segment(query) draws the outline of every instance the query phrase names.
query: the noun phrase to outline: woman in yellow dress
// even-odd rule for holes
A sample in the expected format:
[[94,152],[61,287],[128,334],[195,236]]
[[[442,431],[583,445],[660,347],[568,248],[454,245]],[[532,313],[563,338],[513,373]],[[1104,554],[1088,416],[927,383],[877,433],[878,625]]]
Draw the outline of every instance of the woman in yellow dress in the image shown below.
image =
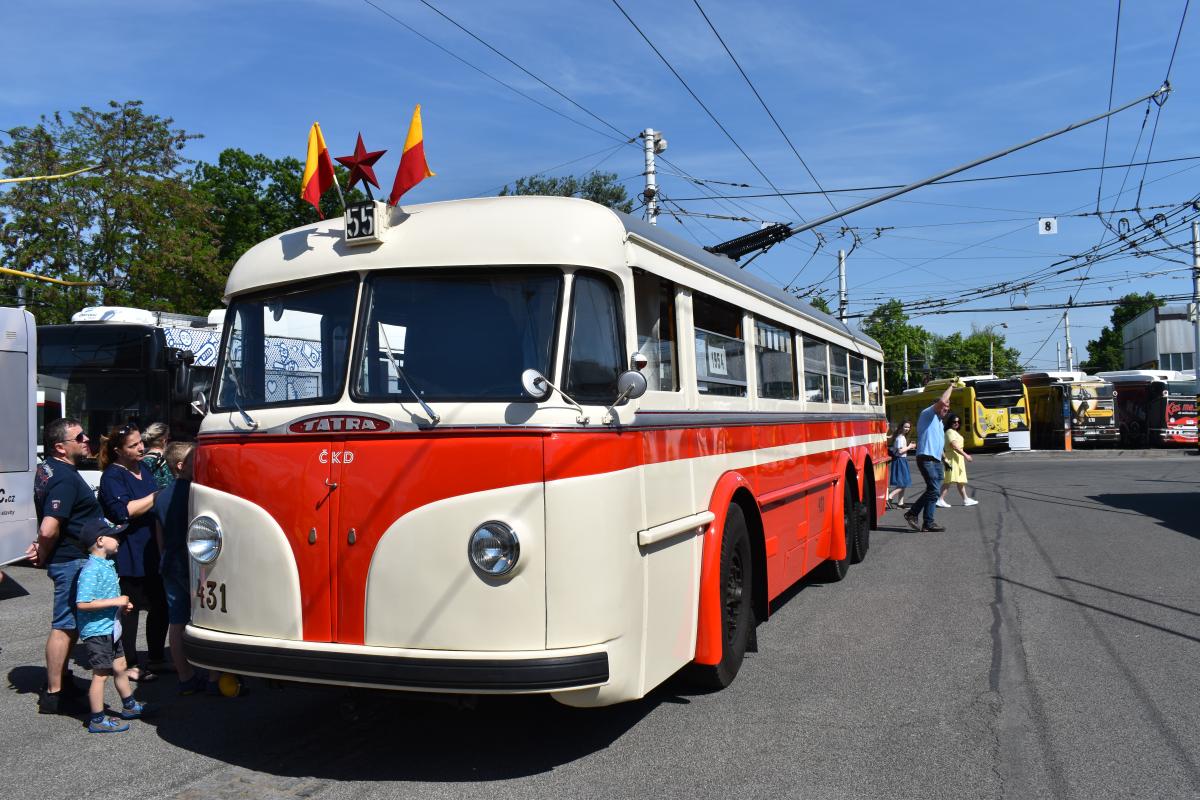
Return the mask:
[[943,458],[947,468],[941,496],[937,503],[938,507],[950,507],[946,499],[951,484],[956,485],[962,498],[964,506],[971,506],[979,504],[977,500],[968,496],[966,462],[973,461],[972,456],[963,450],[964,440],[959,431],[961,423],[960,418],[955,413],[948,413],[943,421],[945,428],[945,438]]

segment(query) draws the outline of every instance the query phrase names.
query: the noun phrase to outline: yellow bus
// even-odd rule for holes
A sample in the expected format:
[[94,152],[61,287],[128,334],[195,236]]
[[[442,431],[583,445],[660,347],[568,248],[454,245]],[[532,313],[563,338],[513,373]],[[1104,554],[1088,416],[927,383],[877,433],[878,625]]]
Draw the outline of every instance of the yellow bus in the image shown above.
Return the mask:
[[[961,433],[967,450],[1004,448],[1025,449],[1029,447],[1029,400],[1026,388],[1019,378],[1001,379],[993,375],[955,378],[950,409],[962,419]],[[922,388],[909,390],[886,399],[886,413],[890,424],[894,426],[907,419],[916,424],[919,414],[936,400],[953,380],[940,379],[929,382]]]
[[1034,449],[1065,449],[1065,436],[1070,435],[1073,447],[1119,441],[1119,432],[1113,412],[1113,385],[1101,378],[1080,372],[1055,371],[1022,374],[1029,398],[1030,424]]

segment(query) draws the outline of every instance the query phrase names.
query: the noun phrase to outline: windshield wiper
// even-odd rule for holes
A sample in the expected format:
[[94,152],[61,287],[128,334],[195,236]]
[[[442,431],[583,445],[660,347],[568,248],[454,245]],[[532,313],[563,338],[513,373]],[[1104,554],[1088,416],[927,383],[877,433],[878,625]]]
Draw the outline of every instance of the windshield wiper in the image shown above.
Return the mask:
[[246,424],[253,430],[258,428],[259,424],[245,411],[241,404],[240,399],[242,395],[242,387],[236,373],[236,369],[229,369],[228,374],[232,380],[235,387],[233,401],[237,410],[241,415]]
[[379,333],[383,339],[385,355],[410,392],[430,419],[433,425],[440,423],[441,418],[424,400],[414,389],[406,374],[394,356],[386,332],[386,327],[383,323],[379,323]]

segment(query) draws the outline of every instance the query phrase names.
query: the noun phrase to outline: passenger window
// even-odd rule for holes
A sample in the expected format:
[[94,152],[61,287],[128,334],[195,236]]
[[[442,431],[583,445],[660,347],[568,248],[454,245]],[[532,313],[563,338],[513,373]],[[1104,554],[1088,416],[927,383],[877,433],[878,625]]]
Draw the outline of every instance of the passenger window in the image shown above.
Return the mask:
[[851,402],[860,405],[866,403],[866,371],[863,357],[857,354],[849,353]]
[[844,404],[849,402],[848,369],[848,353],[845,349],[838,346],[831,346],[831,402]]
[[745,353],[742,325],[743,314],[741,310],[727,303],[696,293],[693,297],[693,315],[695,331],[696,361],[699,393],[708,395],[736,397],[747,397]]
[[759,396],[764,398],[789,400],[796,399],[796,371],[793,347],[793,334],[791,330],[757,319],[755,325]]
[[882,405],[883,389],[883,379],[882,366],[878,361],[871,360],[868,362],[869,368],[868,398],[871,405]]
[[650,274],[636,272],[634,276],[634,298],[636,317],[638,352],[647,359],[647,365],[642,371],[647,379],[649,391],[677,391],[679,386],[676,362],[675,288],[672,283]]
[[565,382],[566,392],[577,401],[601,404],[612,402],[617,396],[617,378],[624,368],[624,352],[622,327],[617,290],[607,278],[592,273],[580,272],[575,274],[571,307],[569,345],[566,359]]
[[808,336],[803,336],[805,395],[806,402],[829,402],[828,371],[828,358],[827,345],[824,341]]

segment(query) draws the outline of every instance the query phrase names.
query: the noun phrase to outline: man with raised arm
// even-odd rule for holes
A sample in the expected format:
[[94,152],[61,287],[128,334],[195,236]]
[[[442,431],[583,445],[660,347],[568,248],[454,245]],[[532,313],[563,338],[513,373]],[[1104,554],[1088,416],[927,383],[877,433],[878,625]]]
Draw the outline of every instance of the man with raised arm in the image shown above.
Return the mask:
[[[942,419],[949,411],[951,394],[959,379],[953,378],[937,401],[920,413],[917,425],[917,465],[926,485],[925,491],[904,518],[911,529],[932,532],[941,532],[946,529],[935,522],[936,503],[940,496],[944,475],[942,460],[945,440]],[[925,524],[920,525],[920,517],[923,511]]]

